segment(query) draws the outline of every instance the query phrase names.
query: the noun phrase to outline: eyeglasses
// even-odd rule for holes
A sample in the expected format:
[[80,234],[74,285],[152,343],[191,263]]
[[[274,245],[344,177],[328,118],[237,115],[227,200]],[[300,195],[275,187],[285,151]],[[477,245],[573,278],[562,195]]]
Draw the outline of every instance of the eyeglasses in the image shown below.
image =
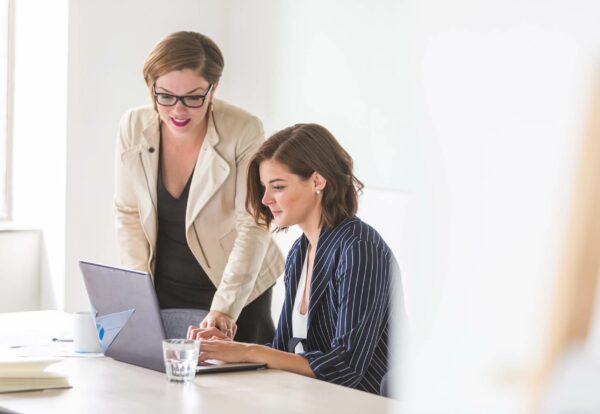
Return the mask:
[[191,108],[198,108],[202,107],[213,85],[210,84],[207,91],[204,95],[191,95],[179,96],[166,93],[158,92],[156,90],[156,85],[153,85],[153,94],[155,98],[156,103],[162,106],[175,106],[180,100],[184,106]]

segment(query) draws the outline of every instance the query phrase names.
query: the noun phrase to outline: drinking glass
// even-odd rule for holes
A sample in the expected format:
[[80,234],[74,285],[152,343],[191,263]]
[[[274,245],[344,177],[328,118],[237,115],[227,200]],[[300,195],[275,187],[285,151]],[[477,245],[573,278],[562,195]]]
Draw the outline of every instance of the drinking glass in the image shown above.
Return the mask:
[[180,339],[167,339],[162,341],[164,359],[167,377],[171,382],[182,383],[192,382],[195,376],[199,353],[200,341],[196,340]]

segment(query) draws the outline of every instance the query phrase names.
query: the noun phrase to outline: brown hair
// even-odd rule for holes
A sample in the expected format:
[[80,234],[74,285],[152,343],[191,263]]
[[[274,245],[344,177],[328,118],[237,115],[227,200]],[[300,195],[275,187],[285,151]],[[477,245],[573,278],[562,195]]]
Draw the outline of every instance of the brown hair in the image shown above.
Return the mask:
[[145,81],[152,95],[152,88],[157,78],[170,72],[176,70],[191,69],[204,78],[211,84],[217,83],[222,75],[224,64],[224,58],[218,46],[208,37],[199,33],[188,31],[180,31],[168,35],[155,46],[144,63],[142,72]]
[[266,160],[274,160],[284,165],[293,173],[305,180],[310,178],[315,171],[326,179],[326,186],[322,193],[322,207],[320,225],[327,228],[334,227],[346,218],[355,216],[358,206],[358,196],[364,186],[353,174],[353,162],[350,156],[326,128],[317,124],[297,124],[277,132],[265,141],[250,162],[247,181],[246,209],[253,217],[257,224],[268,228],[273,220],[272,214],[269,208],[262,204],[263,190],[259,174],[259,165]]

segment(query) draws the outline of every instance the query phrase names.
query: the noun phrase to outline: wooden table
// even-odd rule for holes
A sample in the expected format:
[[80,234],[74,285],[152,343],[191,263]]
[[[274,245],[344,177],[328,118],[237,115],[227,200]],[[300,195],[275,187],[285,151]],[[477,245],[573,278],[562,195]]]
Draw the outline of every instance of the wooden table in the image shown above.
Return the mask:
[[[0,407],[24,413],[49,413],[53,412],[94,413],[209,413],[369,413],[400,412],[400,407],[397,401],[283,371],[269,369],[257,371],[198,375],[193,383],[185,385],[168,383],[165,374],[123,363],[105,357],[93,358],[69,357],[55,365],[56,370],[67,374],[73,389],[35,392],[0,394]],[[4,314],[0,314],[0,351],[6,352],[11,343],[16,344],[21,340],[27,342],[35,335],[40,340],[70,333],[71,315],[54,311],[41,311]]]

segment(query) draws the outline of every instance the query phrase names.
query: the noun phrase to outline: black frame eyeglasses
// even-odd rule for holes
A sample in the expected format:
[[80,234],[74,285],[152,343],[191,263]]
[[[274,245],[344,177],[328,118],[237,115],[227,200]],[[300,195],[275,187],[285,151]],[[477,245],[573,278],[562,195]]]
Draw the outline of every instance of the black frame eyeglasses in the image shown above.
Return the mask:
[[165,106],[175,106],[179,100],[185,106],[191,108],[198,108],[202,107],[206,99],[212,88],[213,84],[209,84],[207,91],[204,95],[189,95],[179,96],[166,93],[158,92],[156,90],[156,86],[154,83],[153,88],[153,93],[155,101],[158,105]]

